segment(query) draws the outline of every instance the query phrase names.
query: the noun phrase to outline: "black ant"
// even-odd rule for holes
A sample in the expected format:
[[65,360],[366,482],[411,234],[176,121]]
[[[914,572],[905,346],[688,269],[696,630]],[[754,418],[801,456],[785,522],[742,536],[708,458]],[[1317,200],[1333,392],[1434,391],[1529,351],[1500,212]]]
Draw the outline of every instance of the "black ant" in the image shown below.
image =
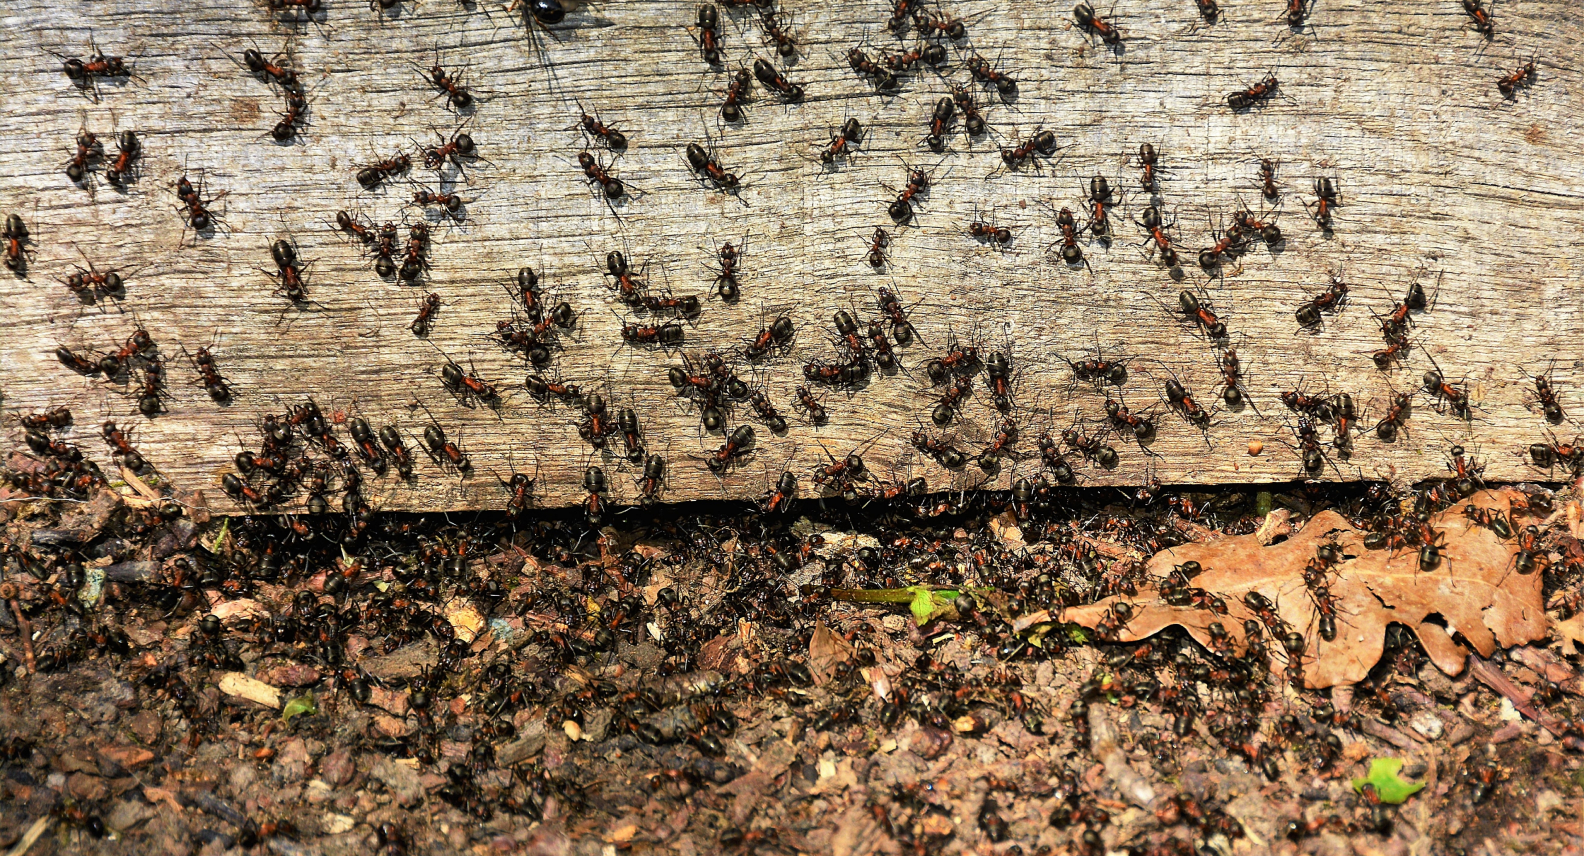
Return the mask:
[[751,425],[744,424],[735,428],[721,447],[712,453],[706,460],[706,465],[712,472],[720,474],[735,460],[750,453],[754,444],[755,434]]
[[976,216],[968,225],[968,234],[977,240],[992,243],[1000,247],[1004,247],[1011,243],[1013,236],[1012,229],[1004,226],[998,226]]
[[417,337],[425,337],[429,334],[435,317],[442,305],[439,295],[435,293],[429,293],[422,301],[418,312],[409,328]]
[[848,118],[843,124],[837,134],[833,135],[830,143],[821,150],[819,158],[822,163],[831,164],[835,162],[838,157],[844,158],[850,155],[853,148],[861,143],[864,132],[862,125],[856,118]]
[[914,214],[913,199],[930,186],[930,176],[921,169],[909,169],[906,187],[888,207],[888,213],[895,222],[905,223],[911,220]]
[[1223,339],[1227,337],[1227,327],[1216,315],[1205,301],[1201,300],[1189,290],[1183,289],[1179,295],[1179,309],[1187,318],[1198,326],[1212,339]]
[[449,216],[461,220],[464,202],[458,194],[441,191],[432,191],[425,188],[420,188],[414,191],[413,204],[421,206],[432,206],[442,208]]
[[1062,247],[1060,254],[1063,261],[1070,266],[1076,266],[1080,264],[1087,264],[1084,259],[1082,248],[1077,243],[1078,228],[1074,216],[1069,208],[1063,207],[1056,217],[1056,222],[1062,233]]
[[47,51],[62,61],[62,71],[78,88],[87,91],[89,87],[94,87],[94,100],[97,101],[97,79],[102,78],[120,78],[133,76],[123,57],[105,55],[90,38],[91,53],[87,60],[74,57],[67,57],[52,51]]
[[754,65],[754,75],[763,86],[779,93],[784,101],[799,101],[804,98],[805,92],[802,86],[790,82],[768,62],[761,58],[756,58]]
[[190,356],[201,377],[201,383],[214,401],[222,404],[229,403],[233,397],[233,391],[218,369],[214,355],[209,347],[202,347]]
[[719,266],[712,284],[712,292],[728,303],[734,302],[740,298],[740,283],[738,277],[738,265],[741,259],[742,247],[727,240],[717,251]]
[[286,143],[294,139],[307,111],[308,104],[305,93],[295,90],[288,90],[285,99],[286,111],[281,118],[272,128],[270,133],[275,142]]
[[1082,27],[1100,37],[1104,44],[1114,47],[1122,44],[1122,38],[1118,29],[1098,15],[1087,2],[1081,2],[1074,6],[1073,14],[1075,21]]
[[1468,420],[1472,418],[1471,405],[1468,394],[1464,389],[1448,384],[1438,366],[1426,371],[1422,377],[1424,390],[1437,398],[1458,417]]
[[697,26],[699,33],[696,38],[703,58],[708,65],[717,66],[721,61],[719,26],[719,12],[713,4],[704,4],[699,7],[697,15]]
[[640,504],[646,507],[654,505],[658,500],[660,493],[664,489],[666,472],[666,462],[664,458],[658,455],[649,455],[645,458],[642,475],[639,481]]
[[213,227],[219,218],[209,210],[209,205],[228,194],[228,190],[205,202],[200,191],[194,187],[188,177],[184,175],[177,182],[175,192],[183,206],[182,214],[188,226],[196,233],[201,233]]
[[1268,99],[1274,95],[1279,85],[1277,77],[1272,73],[1268,73],[1265,77],[1245,90],[1232,93],[1227,96],[1228,106],[1235,111],[1248,109],[1255,105]]
[[416,281],[424,270],[429,267],[427,252],[429,244],[429,228],[426,223],[419,222],[410,225],[405,258],[398,272],[401,279],[406,282]]
[[689,143],[686,149],[687,158],[691,167],[718,187],[733,191],[740,188],[739,178],[735,173],[728,171],[698,143]]
[[293,304],[307,301],[307,289],[302,275],[306,266],[300,262],[294,244],[286,239],[278,239],[271,246],[272,258],[278,269],[278,274],[265,273],[279,282],[279,289]]
[[1235,408],[1239,407],[1248,399],[1242,378],[1243,374],[1241,361],[1235,348],[1228,346],[1220,349],[1217,356],[1217,365],[1221,375],[1223,384],[1222,399],[1228,407]]
[[746,69],[739,68],[734,74],[726,89],[720,112],[722,119],[729,123],[740,122],[744,120],[743,104],[751,86],[751,78]]
[[437,132],[437,136],[442,137],[439,145],[422,147],[423,158],[426,168],[439,169],[448,161],[456,165],[459,169],[463,167],[465,161],[477,159],[477,149],[472,136],[460,128],[448,139]]
[[118,153],[111,165],[105,169],[105,179],[118,188],[123,188],[127,182],[134,179],[134,162],[141,152],[141,144],[134,132],[127,130],[117,134],[116,141]]
[[1210,414],[1200,406],[1183,384],[1173,376],[1166,381],[1164,389],[1168,404],[1186,420],[1202,429],[1210,422]]
[[[432,459],[442,467],[464,474],[471,470],[471,461],[458,445],[448,440],[443,431],[430,413],[430,424],[424,427],[423,436],[425,448]],[[395,450],[391,443],[386,442],[386,446]],[[380,438],[386,439],[383,430]]]
[[444,95],[448,104],[458,111],[466,110],[474,105],[474,96],[460,84],[458,77],[449,73],[441,66],[437,49],[435,62],[429,70],[423,73],[426,80],[440,93]]
[[1275,182],[1276,162],[1268,158],[1261,158],[1259,162],[1260,184],[1262,195],[1269,201],[1274,202],[1279,199],[1279,190]]
[[441,370],[441,382],[459,401],[468,406],[472,406],[474,402],[481,402],[491,406],[497,405],[500,400],[499,392],[495,386],[463,370],[461,366],[442,353],[445,363]]
[[971,137],[976,137],[984,134],[988,129],[987,125],[973,100],[972,94],[966,87],[952,86],[951,93],[958,109],[964,117],[964,128]]
[[891,326],[891,336],[899,346],[907,346],[913,341],[916,331],[907,316],[906,310],[894,292],[883,287],[878,290],[877,299],[880,310]]
[[931,418],[934,423],[939,426],[944,426],[950,423],[972,390],[972,383],[966,376],[958,376],[953,383],[941,396],[932,411]]
[[580,115],[579,124],[586,134],[604,141],[608,148],[614,151],[620,151],[626,149],[628,145],[628,140],[625,134],[621,131],[605,124],[600,120],[597,114],[591,115],[582,108],[581,102],[578,102]]
[[630,344],[658,344],[664,348],[680,346],[684,340],[685,332],[681,323],[669,322],[658,325],[646,325],[623,323],[621,327],[621,337]]
[[1220,17],[1221,11],[1215,0],[1194,0],[1200,14],[1204,19],[1206,23],[1214,24]]
[[1101,241],[1109,240],[1110,227],[1106,209],[1113,201],[1113,192],[1104,176],[1096,175],[1091,178],[1088,198],[1091,214],[1091,218],[1087,228]]
[[1134,413],[1123,402],[1111,398],[1108,392],[1106,400],[1105,411],[1108,419],[1115,427],[1128,429],[1141,444],[1147,442],[1155,435],[1156,427],[1154,420],[1150,415]]
[[1385,442],[1391,442],[1395,440],[1399,433],[1404,427],[1409,416],[1412,398],[1412,393],[1400,393],[1394,395],[1385,415],[1377,424],[1374,430],[1378,438]]
[[950,96],[942,96],[936,103],[929,124],[929,132],[925,137],[923,141],[933,153],[942,153],[945,149],[945,134],[956,114],[956,102]]
[[[1317,199],[1311,211],[1311,216],[1320,228],[1327,232],[1331,231],[1332,225],[1332,211],[1338,204],[1338,192],[1332,179],[1323,176],[1315,179],[1314,188]],[[1310,207],[1306,201],[1305,206]]]

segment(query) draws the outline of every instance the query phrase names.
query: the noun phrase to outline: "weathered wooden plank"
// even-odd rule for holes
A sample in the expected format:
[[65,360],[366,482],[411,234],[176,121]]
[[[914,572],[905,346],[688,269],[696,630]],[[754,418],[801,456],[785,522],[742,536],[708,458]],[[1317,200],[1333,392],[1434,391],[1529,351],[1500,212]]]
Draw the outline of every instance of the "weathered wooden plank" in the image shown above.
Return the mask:
[[[422,430],[419,398],[477,462],[465,481],[424,463],[416,485],[379,481],[371,498],[382,508],[489,507],[504,501],[493,473],[538,470],[542,503],[576,501],[586,464],[602,463],[618,500],[634,497],[636,468],[591,456],[568,409],[541,409],[519,388],[526,369],[483,338],[510,311],[503,288],[526,263],[582,314],[551,372],[639,410],[649,447],[671,459],[668,499],[758,495],[785,463],[800,471],[859,446],[879,479],[924,474],[935,488],[978,484],[979,470],[950,473],[913,455],[907,441],[933,402],[919,365],[951,338],[1014,350],[1022,452],[1032,453],[1035,433],[1101,417],[1102,395],[1070,384],[1067,364],[1100,345],[1134,358],[1125,401],[1159,408],[1162,381],[1173,372],[1206,402],[1216,400],[1216,360],[1209,344],[1166,310],[1183,284],[1207,293],[1233,329],[1255,409],[1218,413],[1207,435],[1166,414],[1151,457],[1118,438],[1119,468],[1081,470],[1088,483],[1259,481],[1303,476],[1279,392],[1297,385],[1353,393],[1373,425],[1394,389],[1412,389],[1433,355],[1450,378],[1466,378],[1478,409],[1468,425],[1417,398],[1407,435],[1391,445],[1361,436],[1351,461],[1332,454],[1331,478],[1424,476],[1441,470],[1451,441],[1475,448],[1498,478],[1534,477],[1520,450],[1547,428],[1525,405],[1529,373],[1551,365],[1568,401],[1578,401],[1579,272],[1571,247],[1584,224],[1580,20],[1540,2],[1501,3],[1495,41],[1486,44],[1453,1],[1404,8],[1347,0],[1319,4],[1301,34],[1275,21],[1276,4],[1225,4],[1225,21],[1199,27],[1191,2],[1126,2],[1114,11],[1128,38],[1120,55],[1098,49],[1059,8],[962,3],[975,49],[1019,78],[1019,97],[1005,105],[975,86],[994,136],[969,143],[958,129],[943,159],[918,146],[933,101],[969,77],[954,46],[951,74],[908,77],[898,95],[883,98],[845,66],[845,50],[866,38],[871,57],[901,46],[884,31],[885,3],[786,2],[804,51],[786,73],[808,89],[805,103],[783,106],[756,85],[746,125],[722,127],[715,112],[726,75],[708,72],[688,31],[695,8],[664,2],[595,3],[547,39],[498,6],[407,5],[382,20],[360,3],[328,3],[321,23],[291,28],[250,3],[128,1],[63,6],[30,0],[8,6],[0,49],[0,206],[28,218],[35,252],[26,278],[4,278],[0,298],[9,321],[0,351],[7,414],[70,403],[84,448],[103,458],[91,426],[106,416],[131,426],[146,457],[180,485],[212,488],[259,415],[303,400]],[[742,301],[727,307],[715,298],[687,333],[687,353],[731,348],[779,312],[798,322],[797,345],[758,376],[794,426],[781,438],[758,426],[759,452],[720,480],[697,460],[718,444],[674,398],[665,373],[678,356],[620,345],[618,304],[600,276],[605,251],[622,248],[656,285],[703,295],[715,247],[746,237]],[[354,166],[455,130],[455,119],[420,79],[437,50],[483,96],[468,127],[487,161],[469,169],[467,224],[437,228],[432,269],[416,289],[381,279],[328,225],[337,208],[360,209],[377,221],[418,219],[405,184],[366,194],[353,179]],[[1238,271],[1208,280],[1186,255],[1182,285],[1143,255],[1134,150],[1146,140],[1162,151],[1163,204],[1185,248],[1207,246],[1211,218],[1261,200],[1252,182],[1258,156],[1280,160],[1284,247],[1249,252]],[[875,376],[856,394],[826,394],[831,423],[816,430],[791,412],[803,361],[833,357],[831,313],[844,307],[869,317],[878,285],[899,287],[924,342],[905,350],[904,373]],[[147,421],[119,388],[68,373],[51,356],[57,344],[107,351],[142,323],[172,359],[170,413]],[[1081,208],[1083,187],[1097,173],[1125,192],[1114,247],[1086,246],[1091,267],[1071,271],[1046,250],[1061,238],[1047,206]],[[83,124],[102,135],[133,128],[145,138],[142,177],[127,190],[73,187],[61,171]],[[576,168],[578,101],[625,129],[633,142],[615,168],[641,195],[613,216]],[[311,90],[311,118],[299,142],[280,146],[267,137],[281,99],[226,58],[254,45],[269,54],[288,45]],[[440,356],[406,329],[423,293],[444,299],[431,342],[513,392],[499,412],[458,406],[440,389]],[[877,275],[864,263],[865,237],[879,223],[907,162],[932,168],[935,181],[913,226],[895,230],[889,270]],[[1376,320],[1414,277],[1441,283],[1435,306],[1417,317],[1405,367],[1383,375],[1367,356],[1382,345]],[[107,52],[133,58],[138,79],[105,86],[98,104],[75,92],[48,51],[85,55],[91,34]],[[225,229],[185,246],[172,185],[185,169],[221,194]],[[276,235],[298,241],[315,306],[293,310],[261,271]],[[747,183],[739,199],[704,190],[688,171],[682,148],[708,135]],[[58,281],[83,262],[79,249],[101,269],[120,268],[129,283],[127,299],[84,308]],[[1332,268],[1353,284],[1351,305],[1316,334],[1297,331],[1292,309],[1324,288]],[[211,404],[179,353],[210,343],[239,394],[230,408]],[[1046,128],[1065,148],[1041,169],[1001,170],[995,148]],[[1336,176],[1343,196],[1333,237],[1318,232],[1300,205],[1317,175]],[[870,129],[851,164],[825,169],[812,153],[849,116]],[[954,431],[963,447],[981,446],[998,424],[982,378]],[[772,56],[748,18],[722,12],[728,66]],[[1223,98],[1269,70],[1280,76],[1282,97],[1244,114],[1229,112]],[[964,234],[976,210],[1018,229],[1009,250],[987,249]],[[1504,101],[1494,81],[1533,54],[1537,86]],[[985,483],[1004,486],[1031,458]]]

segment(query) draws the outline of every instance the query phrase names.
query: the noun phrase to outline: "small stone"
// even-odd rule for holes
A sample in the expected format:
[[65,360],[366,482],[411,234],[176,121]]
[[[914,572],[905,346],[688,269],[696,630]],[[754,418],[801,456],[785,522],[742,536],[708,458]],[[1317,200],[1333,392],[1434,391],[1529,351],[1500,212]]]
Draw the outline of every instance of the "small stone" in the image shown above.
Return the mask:
[[1444,730],[1444,723],[1436,714],[1425,709],[1413,715],[1408,722],[1409,727],[1427,740],[1433,741],[1439,738]]
[[277,779],[290,782],[300,780],[305,776],[310,757],[306,744],[301,738],[293,738],[286,741],[279,751],[274,761],[273,772]]
[[1565,801],[1559,793],[1550,789],[1542,789],[1535,798],[1536,813],[1542,816],[1549,812],[1565,808]]
[[102,778],[86,773],[74,773],[66,779],[66,792],[78,801],[96,802],[105,798],[109,792]]
[[935,812],[927,812],[919,825],[926,835],[944,838],[955,834],[955,828],[950,818],[943,814]]
[[387,757],[379,757],[372,766],[370,774],[374,779],[382,783],[397,801],[404,806],[412,805],[423,799],[424,793],[419,774],[415,769]]
[[99,751],[99,769],[102,774],[109,777],[124,776],[126,772],[140,768],[154,759],[154,753],[145,748],[133,746],[106,746]]
[[1523,715],[1515,707],[1510,699],[1504,697],[1501,701],[1498,715],[1501,721],[1506,722],[1517,722],[1522,721]]
[[350,749],[343,747],[333,751],[321,761],[319,769],[320,777],[328,784],[333,787],[340,787],[350,782],[356,773],[356,760]]
[[562,723],[562,729],[571,741],[576,742],[582,739],[584,735],[581,726],[576,722],[572,720],[567,720]]
[[952,742],[952,736],[949,732],[927,726],[919,729],[913,736],[908,748],[925,760],[933,760],[943,754]]
[[162,721],[159,715],[152,711],[142,711],[132,717],[129,722],[128,727],[132,734],[144,745],[152,745],[158,742],[162,729]]
[[373,719],[375,727],[380,733],[392,738],[401,738],[407,736],[413,729],[403,720],[384,714],[376,714]]
[[471,643],[477,636],[484,625],[484,618],[477,608],[464,599],[458,598],[447,604],[444,611],[445,617],[454,629],[456,638],[465,643]]
[[259,669],[256,673],[256,678],[269,684],[282,687],[305,687],[318,683],[321,678],[319,670],[306,664],[292,663],[283,663]]
[[327,812],[323,817],[322,826],[325,833],[333,835],[345,833],[354,828],[356,824],[354,818],[340,814]]
[[157,810],[153,807],[137,800],[117,800],[113,805],[104,819],[107,826],[118,831],[124,832],[154,816]]
[[1263,453],[1264,446],[1263,442],[1256,440],[1248,442],[1248,454],[1251,456],[1258,456]]

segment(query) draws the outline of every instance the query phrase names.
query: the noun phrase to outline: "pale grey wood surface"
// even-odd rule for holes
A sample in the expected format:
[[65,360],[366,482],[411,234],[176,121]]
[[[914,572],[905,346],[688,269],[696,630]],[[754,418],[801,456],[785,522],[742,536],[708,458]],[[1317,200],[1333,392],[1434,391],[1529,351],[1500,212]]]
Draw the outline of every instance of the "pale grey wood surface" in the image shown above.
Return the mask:
[[[1214,351],[1167,309],[1181,286],[1143,255],[1134,151],[1147,140],[1162,152],[1164,206],[1185,249],[1186,283],[1208,294],[1234,332],[1257,411],[1218,412],[1207,436],[1165,413],[1154,459],[1116,437],[1123,464],[1111,473],[1082,467],[1083,483],[1264,481],[1303,476],[1279,392],[1297,385],[1353,393],[1373,425],[1392,390],[1415,387],[1432,354],[1450,378],[1466,378],[1478,408],[1470,425],[1417,400],[1406,436],[1390,446],[1363,435],[1350,462],[1334,456],[1326,477],[1419,477],[1445,471],[1444,448],[1462,441],[1500,478],[1537,478],[1521,451],[1549,427],[1526,406],[1531,374],[1552,363],[1568,409],[1582,414],[1578,245],[1584,223],[1580,19],[1566,4],[1501,2],[1494,41],[1480,38],[1455,0],[1413,4],[1318,0],[1301,34],[1279,23],[1280,3],[1226,2],[1222,22],[1204,27],[1189,0],[1123,0],[1113,11],[1128,37],[1118,56],[1072,28],[1065,4],[955,3],[978,51],[1020,80],[1020,97],[1006,105],[974,87],[997,139],[1012,141],[1049,127],[1065,149],[1038,169],[1000,171],[993,138],[968,143],[958,125],[944,159],[917,145],[946,80],[930,72],[905,79],[899,95],[883,98],[845,66],[845,50],[866,38],[871,57],[901,47],[882,27],[888,8],[875,0],[782,0],[804,45],[788,75],[808,88],[804,104],[782,106],[756,83],[746,125],[722,128],[715,114],[726,75],[707,69],[689,32],[697,6],[670,2],[596,2],[547,39],[498,4],[408,3],[382,20],[363,3],[330,0],[320,23],[285,26],[258,3],[22,0],[0,16],[0,207],[28,219],[35,253],[26,279],[0,278],[0,367],[7,414],[67,403],[78,412],[77,443],[105,461],[96,423],[114,417],[165,476],[221,500],[216,482],[260,415],[303,400],[422,430],[417,395],[477,462],[474,476],[458,480],[423,460],[416,485],[371,481],[371,499],[382,508],[493,507],[505,500],[493,473],[538,470],[543,504],[577,501],[585,465],[602,463],[617,501],[634,497],[635,468],[591,456],[570,410],[538,407],[521,388],[525,366],[484,338],[510,310],[504,289],[522,264],[544,269],[550,290],[579,309],[582,323],[550,372],[638,408],[649,446],[672,462],[667,499],[758,496],[787,462],[805,476],[822,457],[860,447],[877,479],[925,475],[935,489],[976,484],[978,469],[951,474],[913,455],[907,441],[933,403],[920,365],[951,337],[1013,348],[1026,463],[1002,469],[990,487],[1035,467],[1034,435],[1085,414],[1097,428],[1103,397],[1070,381],[1066,364],[1101,346],[1135,358],[1124,400],[1147,408],[1172,370],[1205,402],[1218,401]],[[718,443],[673,396],[665,372],[679,357],[621,345],[617,302],[600,277],[606,251],[624,249],[658,286],[704,295],[715,248],[746,236],[741,302],[712,300],[687,335],[686,352],[731,348],[779,312],[797,320],[796,347],[760,375],[793,428],[778,438],[756,422],[760,449],[721,481],[696,460]],[[406,183],[368,194],[353,179],[354,166],[454,131],[457,121],[419,75],[436,50],[482,98],[468,127],[487,161],[469,170],[467,223],[436,228],[432,270],[418,288],[381,280],[328,223],[337,209],[360,210],[377,221],[417,219]],[[925,342],[904,351],[905,373],[876,376],[857,394],[826,393],[831,423],[817,430],[793,413],[803,361],[833,355],[831,313],[844,307],[868,317],[879,285],[898,287]],[[51,355],[57,344],[108,351],[142,323],[172,361],[170,413],[149,421],[118,388],[69,373]],[[1234,274],[1210,281],[1191,262],[1216,217],[1261,200],[1252,180],[1259,156],[1280,160],[1282,252],[1251,251]],[[1083,186],[1098,172],[1126,193],[1111,249],[1086,245],[1091,269],[1068,270],[1046,250],[1060,238],[1047,206],[1081,208]],[[62,170],[83,124],[105,137],[132,128],[146,141],[141,178],[127,189],[74,187]],[[615,168],[641,195],[613,216],[577,170],[577,100],[631,136]],[[311,119],[294,145],[268,139],[281,98],[226,57],[255,45],[267,55],[289,48],[311,91]],[[439,386],[440,355],[407,331],[420,296],[433,289],[445,300],[430,341],[512,393],[499,412],[458,406]],[[878,276],[864,263],[865,241],[905,173],[904,161],[934,169],[935,183],[912,227],[894,230],[891,268]],[[1387,375],[1371,366],[1382,314],[1415,276],[1441,284],[1435,307],[1417,317],[1408,364]],[[48,51],[85,56],[89,37],[135,64],[137,80],[102,85],[98,104],[76,91]],[[185,246],[172,185],[183,172],[204,175],[227,227]],[[292,309],[261,271],[278,234],[298,241],[316,306]],[[708,133],[747,183],[740,200],[705,190],[688,171],[682,147]],[[60,282],[84,257],[126,275],[128,298],[85,308]],[[1353,285],[1351,305],[1316,334],[1298,331],[1292,309],[1323,289],[1333,268]],[[178,350],[210,344],[239,395],[229,408],[210,403]],[[773,55],[748,17],[722,11],[728,67]],[[813,153],[848,116],[870,128],[860,153],[845,167],[824,169]],[[1302,209],[1317,175],[1335,176],[1343,195],[1332,238],[1319,232]],[[980,378],[955,432],[965,449],[982,444],[999,421]],[[1270,70],[1281,78],[1281,97],[1245,114],[1228,111],[1224,96]],[[1010,250],[987,249],[964,234],[976,209],[1018,229]],[[1494,82],[1534,55],[1537,85],[1504,101]]]

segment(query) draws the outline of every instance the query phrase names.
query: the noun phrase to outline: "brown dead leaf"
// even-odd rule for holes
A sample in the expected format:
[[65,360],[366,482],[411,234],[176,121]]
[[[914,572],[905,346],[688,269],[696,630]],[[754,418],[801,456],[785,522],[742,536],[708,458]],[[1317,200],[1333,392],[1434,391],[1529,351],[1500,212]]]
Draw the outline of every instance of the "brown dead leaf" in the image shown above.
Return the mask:
[[853,647],[840,636],[830,631],[822,621],[816,624],[810,643],[808,661],[809,669],[817,686],[823,686],[834,674],[837,665],[850,659],[853,653]]
[[[1501,491],[1483,491],[1437,515],[1431,522],[1443,535],[1443,562],[1433,571],[1420,570],[1417,551],[1365,550],[1362,533],[1336,512],[1321,512],[1288,540],[1266,547],[1253,534],[1179,546],[1153,556],[1146,571],[1163,578],[1174,565],[1197,560],[1205,570],[1191,584],[1223,597],[1228,611],[1224,616],[1190,606],[1177,608],[1161,601],[1157,590],[1140,588],[1131,619],[1117,634],[1117,641],[1140,641],[1171,625],[1183,626],[1199,643],[1210,646],[1210,624],[1220,622],[1239,653],[1245,651],[1243,620],[1255,617],[1242,598],[1255,590],[1271,601],[1286,624],[1304,635],[1308,643],[1301,660],[1306,687],[1318,688],[1357,683],[1381,657],[1387,624],[1397,621],[1415,631],[1435,665],[1452,675],[1462,672],[1468,651],[1451,634],[1457,633],[1482,656],[1489,656],[1497,645],[1519,645],[1545,638],[1549,624],[1541,600],[1541,574],[1518,575],[1513,566],[1516,545],[1471,522],[1464,509],[1469,505],[1507,511],[1508,499]],[[1336,605],[1337,638],[1326,642],[1317,631],[1318,614],[1301,577],[1306,563],[1316,555],[1317,545],[1333,539],[1343,548],[1344,559],[1333,569],[1330,588]],[[1117,597],[1065,611],[1058,619],[1094,628]],[[1286,656],[1279,641],[1267,637],[1267,647],[1276,657]]]

